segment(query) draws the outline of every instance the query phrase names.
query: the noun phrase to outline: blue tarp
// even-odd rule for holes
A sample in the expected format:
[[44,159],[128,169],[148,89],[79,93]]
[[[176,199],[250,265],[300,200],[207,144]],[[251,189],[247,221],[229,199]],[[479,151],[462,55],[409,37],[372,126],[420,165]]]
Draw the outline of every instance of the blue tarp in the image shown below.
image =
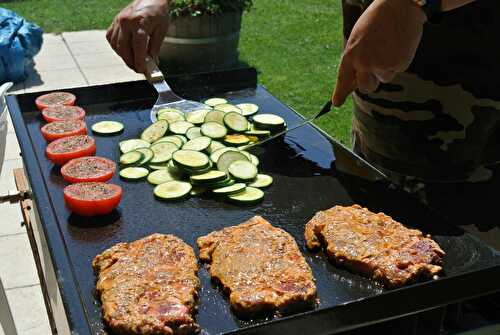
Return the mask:
[[26,79],[28,66],[31,64],[33,58],[40,50],[43,40],[43,32],[41,28],[35,24],[28,22],[14,12],[0,7],[0,83],[8,81],[17,82],[22,81]]

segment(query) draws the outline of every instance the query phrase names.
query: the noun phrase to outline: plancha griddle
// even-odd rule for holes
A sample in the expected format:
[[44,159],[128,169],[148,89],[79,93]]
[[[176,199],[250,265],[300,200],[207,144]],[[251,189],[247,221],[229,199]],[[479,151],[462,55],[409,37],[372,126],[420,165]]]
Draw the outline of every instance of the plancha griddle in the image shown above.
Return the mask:
[[[283,317],[240,321],[231,311],[226,298],[218,287],[212,283],[205,268],[200,264],[201,286],[197,321],[205,334],[331,334],[417,313],[500,290],[500,253],[470,234],[450,224],[406,193],[390,186],[380,173],[339,143],[312,125],[307,125],[252,151],[260,160],[259,171],[271,175],[275,182],[265,193],[264,202],[251,207],[241,207],[205,196],[193,197],[186,201],[171,203],[156,200],[152,191],[154,187],[146,182],[127,182],[115,175],[111,181],[124,189],[124,195],[119,208],[108,216],[97,218],[82,218],[72,214],[64,205],[62,190],[66,185],[58,169],[44,155],[46,144],[39,130],[44,123],[35,106],[35,98],[46,92],[39,92],[7,97],[8,104],[20,145],[27,175],[32,189],[36,221],[44,254],[48,290],[57,328],[68,327],[75,335],[110,333],[101,319],[100,303],[94,296],[95,276],[90,265],[94,256],[117,243],[136,240],[153,233],[176,234],[197,251],[196,239],[213,231],[240,223],[255,215],[261,215],[277,227],[283,228],[295,238],[315,276],[320,302],[314,309]],[[310,252],[306,249],[303,234],[305,223],[318,211],[337,205],[351,205],[355,202],[375,212],[382,211],[409,227],[414,227],[432,235],[446,253],[444,260],[444,274],[440,279],[420,282],[396,290],[388,290],[373,281],[332,265],[323,252]],[[118,141],[137,137],[149,123],[149,111],[156,98],[155,92],[145,80],[66,90],[77,95],[77,104],[85,108],[87,127],[101,120],[117,120],[125,125],[124,132],[116,136],[95,136],[98,155],[119,161]],[[245,68],[234,70],[167,78],[175,91],[181,95],[194,100],[201,100],[213,96],[225,97],[232,103],[251,102],[260,106],[260,112],[278,113],[290,127],[304,119],[258,83],[255,69]]]

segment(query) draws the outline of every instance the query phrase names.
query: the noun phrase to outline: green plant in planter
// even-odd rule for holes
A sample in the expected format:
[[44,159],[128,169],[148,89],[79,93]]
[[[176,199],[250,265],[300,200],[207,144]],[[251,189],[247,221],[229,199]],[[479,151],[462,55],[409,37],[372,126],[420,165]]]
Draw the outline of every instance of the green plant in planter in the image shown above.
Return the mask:
[[184,16],[200,16],[204,14],[215,15],[226,12],[241,12],[245,10],[249,10],[252,6],[252,0],[170,0],[170,15],[175,17]]

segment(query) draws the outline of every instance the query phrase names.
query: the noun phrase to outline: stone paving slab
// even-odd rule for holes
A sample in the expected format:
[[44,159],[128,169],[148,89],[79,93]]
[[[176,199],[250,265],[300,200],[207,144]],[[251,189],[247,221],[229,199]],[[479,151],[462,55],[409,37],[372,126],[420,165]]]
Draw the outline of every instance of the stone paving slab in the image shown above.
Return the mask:
[[39,284],[39,281],[27,234],[17,234],[11,235],[0,236],[0,259],[2,260],[0,263],[0,269],[1,279],[5,289],[8,289],[34,285]]
[[[13,170],[17,168],[23,168],[23,163],[21,158],[14,159],[5,160],[3,164],[2,170],[0,174],[0,190],[15,190],[16,187],[13,175]],[[9,146],[9,143],[6,144]],[[1,244],[0,247],[1,249]]]
[[17,203],[13,204],[9,203],[2,203],[0,206],[0,211],[2,219],[0,221],[0,237],[8,235],[13,235],[26,233],[26,229],[23,225],[23,220],[20,207]]
[[78,68],[69,69],[35,72],[31,73],[25,82],[25,92],[32,92],[54,90],[84,86],[89,85],[82,73]]
[[48,318],[46,313],[44,313],[45,307],[41,290],[39,286],[35,285],[15,289],[7,290],[7,296],[10,302],[11,309],[16,325],[18,335],[46,335],[51,334]]
[[81,42],[98,41],[106,40],[106,31],[104,30],[86,30],[88,31],[65,32],[62,33],[62,38],[69,44]]
[[21,158],[21,154],[20,156],[21,151],[19,146],[15,132],[8,132],[7,137],[7,144],[5,151],[5,155],[4,159],[7,160],[17,159]]
[[[57,34],[44,34],[44,42],[41,50],[34,60],[34,66],[25,82],[14,85],[8,93],[15,94],[52,90],[133,80],[143,80],[144,77],[127,68],[123,62],[108,45],[103,30],[88,31]],[[7,290],[7,294],[19,334],[42,335],[51,334],[31,250],[25,227],[21,224],[22,218],[19,204],[8,204],[0,204],[1,219],[0,225],[0,276]],[[15,185],[12,170],[23,166],[19,153],[19,148],[10,116],[8,116],[9,124],[5,159],[0,176],[0,190],[15,189]],[[0,326],[0,335],[4,334]]]
[[143,80],[145,76],[136,73],[127,67],[122,60],[112,49],[107,42],[104,29],[78,32],[70,32],[59,34],[44,34],[44,42],[40,51],[34,58],[34,66],[24,83],[18,83],[8,92],[16,94],[77,87],[126,81]]

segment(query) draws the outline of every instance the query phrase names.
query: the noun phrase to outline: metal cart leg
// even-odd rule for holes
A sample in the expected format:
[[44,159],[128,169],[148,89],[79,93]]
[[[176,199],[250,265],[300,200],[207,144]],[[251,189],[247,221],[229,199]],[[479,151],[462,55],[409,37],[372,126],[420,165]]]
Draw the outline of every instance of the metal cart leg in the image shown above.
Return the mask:
[[54,318],[44,273],[42,267],[41,257],[38,250],[32,225],[29,212],[32,206],[31,200],[28,198],[29,194],[28,186],[23,169],[21,168],[13,170],[16,185],[20,195],[19,197],[22,214],[27,231],[29,241],[33,254],[43,296],[49,322],[52,334],[57,334],[57,330]]
[[3,329],[5,335],[17,335],[17,333],[15,325],[9,305],[5,291],[2,283],[0,279],[0,325]]

